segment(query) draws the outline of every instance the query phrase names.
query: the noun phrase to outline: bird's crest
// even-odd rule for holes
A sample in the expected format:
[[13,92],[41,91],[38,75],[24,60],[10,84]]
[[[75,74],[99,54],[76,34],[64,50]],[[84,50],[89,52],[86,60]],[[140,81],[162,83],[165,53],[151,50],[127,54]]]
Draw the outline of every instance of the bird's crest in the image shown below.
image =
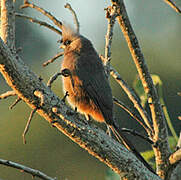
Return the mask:
[[63,25],[62,28],[62,38],[63,40],[67,40],[67,39],[71,40],[77,36],[78,35],[71,27],[67,25]]

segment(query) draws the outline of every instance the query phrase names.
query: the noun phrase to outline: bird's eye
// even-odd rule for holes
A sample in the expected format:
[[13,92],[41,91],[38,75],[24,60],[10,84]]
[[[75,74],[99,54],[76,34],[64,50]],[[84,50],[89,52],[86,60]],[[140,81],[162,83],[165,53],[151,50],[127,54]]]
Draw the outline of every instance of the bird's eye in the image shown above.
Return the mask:
[[71,44],[71,41],[70,40],[66,40],[63,44],[67,46],[67,45]]
[[61,39],[56,42],[58,43],[63,43],[63,39]]

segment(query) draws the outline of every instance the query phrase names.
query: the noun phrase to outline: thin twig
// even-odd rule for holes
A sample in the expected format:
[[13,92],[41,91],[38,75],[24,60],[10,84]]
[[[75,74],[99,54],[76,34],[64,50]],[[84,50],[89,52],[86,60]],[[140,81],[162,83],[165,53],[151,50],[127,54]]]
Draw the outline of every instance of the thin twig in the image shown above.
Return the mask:
[[71,74],[70,70],[65,68],[66,69],[64,69],[60,72],[53,75],[49,80],[47,84],[47,85],[50,89],[52,84],[57,78],[57,77],[61,75],[65,77],[70,77],[71,78],[72,86],[73,88],[74,86],[74,81],[72,77],[72,72]]
[[52,84],[58,77],[58,76],[63,75],[61,74],[63,73],[59,72],[55,74],[51,77],[50,78],[48,82],[47,81],[47,85],[50,89]]
[[178,149],[177,151],[170,155],[169,160],[170,164],[174,164],[181,160],[181,149]]
[[5,99],[11,96],[16,96],[16,93],[13,91],[8,91],[0,95],[0,99]]
[[104,59],[105,58],[104,62],[105,66],[105,70],[108,77],[109,77],[110,73],[110,69],[111,53],[111,47],[113,34],[113,30],[115,22],[115,19],[117,15],[116,10],[116,6],[109,6],[106,10],[106,17],[108,21],[107,32],[106,36],[105,37],[105,55]]
[[14,102],[13,104],[9,106],[9,109],[12,109],[22,100],[19,96]]
[[167,4],[173,8],[176,12],[181,14],[181,9],[178,7],[177,6],[172,0],[164,0]]
[[35,9],[41,13],[49,18],[58,28],[62,29],[62,22],[55,18],[52,14],[40,7],[32,3],[31,3],[27,0],[25,2],[24,0],[24,5],[21,6],[21,8],[28,8],[29,7]]
[[34,115],[38,108],[36,108],[31,111],[31,112],[28,120],[23,133],[22,135],[24,144],[26,144],[26,138],[25,137],[29,129],[31,121]]
[[50,64],[51,62],[52,64],[55,60],[64,55],[64,52],[61,52],[57,54],[52,58],[48,60],[42,64],[44,67]]
[[149,130],[146,125],[143,124],[143,123],[137,116],[133,110],[125,105],[125,104],[114,97],[113,98],[114,103],[121,107],[123,109],[128,113],[129,113],[129,115],[133,117],[146,131],[147,132],[149,132]]
[[38,170],[34,169],[31,168],[14,162],[8,160],[0,159],[0,164],[11,167],[18,169],[22,170],[21,171],[21,172],[25,172],[32,175],[34,177],[38,177],[44,180],[56,180],[56,178],[51,178],[53,177],[48,176],[42,172]]
[[150,144],[153,145],[154,143],[150,138],[141,134],[134,130],[125,128],[121,128],[121,131],[124,132],[129,133],[135,136],[137,136],[145,140]]
[[76,30],[78,34],[80,31],[80,25],[75,11],[74,11],[69,3],[66,3],[66,5],[64,7],[68,9],[69,9],[73,16],[75,25],[76,25]]
[[15,13],[16,16],[22,18],[28,19],[30,22],[38,24],[41,26],[47,27],[49,29],[55,32],[60,35],[62,35],[62,32],[53,26],[45,22],[32,17],[19,13]]
[[134,105],[134,106],[138,111],[143,119],[147,127],[146,129],[148,134],[151,136],[152,136],[153,132],[152,128],[150,124],[151,121],[149,116],[143,107],[142,107],[140,102],[135,93],[121,77],[117,71],[112,67],[110,67],[111,72],[110,73],[115,80],[119,83],[122,88]]

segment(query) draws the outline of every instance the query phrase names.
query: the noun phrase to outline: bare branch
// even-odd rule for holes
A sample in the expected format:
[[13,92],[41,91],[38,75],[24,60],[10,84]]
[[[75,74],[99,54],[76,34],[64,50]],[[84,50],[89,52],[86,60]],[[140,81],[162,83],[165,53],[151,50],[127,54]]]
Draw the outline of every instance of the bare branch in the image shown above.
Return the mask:
[[26,138],[25,137],[29,129],[31,121],[34,115],[38,108],[36,108],[31,111],[31,112],[28,120],[23,133],[22,135],[24,144],[26,144]]
[[[0,99],[5,99],[11,96],[15,96],[18,95],[14,92],[16,91],[7,91],[7,92],[0,95]],[[17,103],[21,101],[21,98],[18,97],[15,101],[9,108],[10,109],[12,109]]]
[[9,105],[9,109],[13,109],[21,100],[22,99],[18,97],[15,101],[10,107]]
[[49,80],[47,84],[47,85],[50,89],[52,84],[57,78],[57,77],[61,75],[65,77],[70,77],[72,83],[72,87],[74,87],[74,79],[73,81],[72,75],[70,71],[71,70],[64,68],[66,69],[64,69],[59,73],[54,74]]
[[181,14],[181,9],[178,7],[177,6],[172,0],[164,0],[169,6],[173,8],[176,12]]
[[177,151],[172,154],[169,158],[169,160],[170,164],[174,164],[181,160],[181,149],[178,149]]
[[154,148],[155,154],[156,154],[156,158],[157,172],[160,177],[164,179],[165,178],[168,167],[166,164],[168,164],[168,157],[170,152],[170,148],[168,142],[168,134],[164,115],[161,104],[160,104],[158,95],[147,67],[143,54],[139,45],[139,43],[135,34],[132,27],[128,17],[124,2],[123,0],[111,0],[113,5],[117,6],[117,14],[118,12],[117,20],[125,37],[132,56],[138,72],[140,79],[142,82],[145,92],[146,93],[148,97],[148,101],[152,117],[153,124],[154,130],[154,142],[159,141],[158,146]]
[[150,137],[152,137],[153,132],[152,128],[150,124],[151,121],[150,118],[144,108],[142,107],[140,102],[137,97],[135,93],[121,77],[117,71],[112,67],[111,66],[111,71],[110,73],[115,80],[119,83],[122,88],[134,105],[134,106],[138,111],[143,119],[145,123],[146,130]]
[[29,7],[34,9],[38,11],[49,18],[59,29],[62,29],[62,22],[55,18],[52,14],[40,7],[32,3],[31,3],[27,0],[25,2],[24,0],[24,5],[21,6],[21,8],[28,8]]
[[50,89],[52,84],[58,77],[58,76],[62,75],[62,73],[60,72],[55,74],[51,77],[50,78],[47,84],[47,85]]
[[124,132],[131,134],[135,136],[137,136],[147,141],[149,144],[154,145],[154,143],[149,137],[145,136],[134,130],[125,128],[122,128],[121,131]]
[[44,67],[51,63],[52,63],[58,58],[64,55],[64,52],[61,52],[57,54],[52,58],[43,63],[43,65]]
[[7,45],[14,54],[16,52],[15,47],[15,23],[14,6],[14,2],[12,1],[6,0],[2,0],[0,1],[1,5],[1,37],[3,40]]
[[47,180],[56,180],[56,178],[53,178],[48,176],[42,172],[38,170],[34,169],[28,167],[14,162],[7,160],[0,159],[0,164],[11,167],[18,169],[19,169],[23,172],[25,172],[32,175],[34,177],[39,177],[40,179]]
[[147,126],[144,125],[140,119],[139,121],[139,119],[133,110],[125,105],[125,104],[114,97],[113,96],[114,103],[121,107],[123,109],[132,117],[147,131],[145,132],[149,132],[149,128],[148,130]]
[[8,91],[0,95],[0,99],[5,99],[11,96],[16,96],[16,93],[13,91]]
[[78,34],[80,31],[80,25],[75,11],[74,11],[69,3],[66,3],[66,5],[64,7],[68,9],[69,9],[73,16],[75,25],[76,25],[76,30]]
[[62,35],[62,32],[49,24],[43,21],[38,20],[35,18],[33,18],[29,16],[19,13],[15,13],[16,16],[22,18],[28,19],[30,22],[38,24],[41,26],[47,27],[49,29],[55,32],[60,35]]
[[105,69],[107,75],[109,78],[110,73],[110,69],[111,53],[111,47],[113,34],[113,30],[115,22],[115,19],[117,15],[116,8],[116,6],[109,6],[106,10],[106,17],[108,21],[107,32],[106,36],[105,37],[105,42],[106,40],[105,47],[105,55],[104,59]]

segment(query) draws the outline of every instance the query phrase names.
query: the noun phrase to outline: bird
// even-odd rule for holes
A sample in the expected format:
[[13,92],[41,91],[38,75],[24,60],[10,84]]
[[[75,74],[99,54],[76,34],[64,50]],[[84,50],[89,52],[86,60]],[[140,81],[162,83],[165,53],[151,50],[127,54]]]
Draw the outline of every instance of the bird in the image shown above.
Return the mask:
[[150,171],[155,172],[151,167],[144,159],[127,138],[118,128],[115,124],[114,120],[113,111],[113,100],[112,91],[107,77],[105,71],[103,63],[93,45],[90,40],[83,36],[79,33],[66,26],[62,26],[62,44],[60,48],[64,49],[64,57],[61,64],[61,71],[68,70],[70,75],[71,76],[62,76],[62,80],[63,88],[64,92],[68,92],[67,100],[72,107],[76,109],[80,113],[85,115],[85,118],[89,120],[91,116],[95,121],[106,124],[109,130],[111,130],[119,142],[123,142],[126,148],[134,153],[138,159],[140,159],[143,163]]

